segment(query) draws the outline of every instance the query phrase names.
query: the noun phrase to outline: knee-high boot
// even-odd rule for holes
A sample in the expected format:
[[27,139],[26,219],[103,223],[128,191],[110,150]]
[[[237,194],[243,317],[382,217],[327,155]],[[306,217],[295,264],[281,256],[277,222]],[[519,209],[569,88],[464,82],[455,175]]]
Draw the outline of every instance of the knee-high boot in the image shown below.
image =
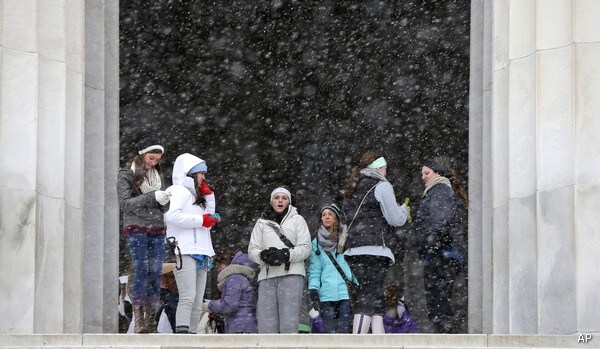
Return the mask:
[[157,308],[156,306],[146,306],[145,309],[144,328],[144,332],[147,333],[158,333],[157,328],[156,318]]
[[366,334],[369,332],[369,328],[371,323],[371,317],[367,315],[361,314],[356,314],[354,315],[353,324],[353,334]]
[[133,305],[134,328],[134,333],[145,333],[144,318],[144,307],[141,305]]
[[384,323],[383,321],[383,317],[379,315],[375,315],[372,317],[371,326],[371,332],[374,334],[378,334],[385,333]]

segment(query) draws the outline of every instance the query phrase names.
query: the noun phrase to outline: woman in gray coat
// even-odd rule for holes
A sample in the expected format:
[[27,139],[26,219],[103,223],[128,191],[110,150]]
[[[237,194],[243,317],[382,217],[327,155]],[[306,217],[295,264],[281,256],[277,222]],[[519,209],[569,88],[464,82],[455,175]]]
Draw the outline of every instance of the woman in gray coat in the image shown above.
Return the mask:
[[164,191],[165,185],[162,176],[160,162],[164,149],[157,138],[144,138],[136,146],[137,154],[118,172],[117,193],[123,220],[123,230],[129,249],[133,264],[133,277],[131,283],[131,293],[130,297],[135,318],[134,333],[156,333],[155,315],[159,305],[162,264],[164,253],[164,242],[165,230],[163,214],[167,209],[166,205],[169,201],[169,195]]

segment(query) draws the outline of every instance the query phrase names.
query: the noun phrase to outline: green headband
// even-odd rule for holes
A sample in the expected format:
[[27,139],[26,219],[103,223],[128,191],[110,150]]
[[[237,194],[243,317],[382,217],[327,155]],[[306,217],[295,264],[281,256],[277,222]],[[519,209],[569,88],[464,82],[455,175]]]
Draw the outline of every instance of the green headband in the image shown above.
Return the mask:
[[385,166],[387,163],[384,157],[380,157],[367,166],[369,168],[375,169],[378,168]]

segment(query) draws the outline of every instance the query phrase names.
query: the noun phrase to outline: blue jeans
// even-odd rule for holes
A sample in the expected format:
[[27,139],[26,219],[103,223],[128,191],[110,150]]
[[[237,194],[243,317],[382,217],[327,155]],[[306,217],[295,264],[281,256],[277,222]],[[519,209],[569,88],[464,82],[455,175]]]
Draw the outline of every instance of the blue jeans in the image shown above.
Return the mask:
[[352,333],[352,309],[350,300],[341,300],[336,302],[332,301],[324,302],[320,302],[321,311],[320,313],[323,320],[324,329],[324,333]]
[[164,236],[160,235],[152,236],[142,232],[134,232],[127,235],[127,242],[132,259],[134,268],[133,279],[131,282],[131,292],[130,297],[132,305],[137,305],[158,307],[160,298],[160,291],[162,267],[164,252]]

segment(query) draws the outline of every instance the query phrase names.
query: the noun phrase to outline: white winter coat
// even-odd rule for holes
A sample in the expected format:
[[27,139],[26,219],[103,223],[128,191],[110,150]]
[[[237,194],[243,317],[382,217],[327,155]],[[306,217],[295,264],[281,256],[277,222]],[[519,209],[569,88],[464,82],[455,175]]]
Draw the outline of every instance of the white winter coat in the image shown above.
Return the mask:
[[206,207],[195,205],[196,195],[193,178],[187,176],[187,172],[196,165],[205,161],[195,156],[187,153],[185,153],[177,157],[174,164],[173,173],[173,185],[165,190],[171,194],[169,210],[164,214],[166,225],[166,234],[168,237],[172,236],[176,238],[182,254],[198,254],[210,256],[215,255],[211,240],[210,229],[202,226],[203,220],[203,214],[209,213],[210,214],[215,213],[216,202],[214,194],[205,196],[206,202]]
[[[249,258],[254,262],[260,264],[260,272],[258,276],[258,281],[269,278],[272,278],[280,276],[296,274],[304,276],[306,275],[304,260],[310,256],[311,246],[310,232],[304,218],[298,214],[297,209],[289,204],[289,210],[282,220],[281,225],[274,221],[261,218],[257,221],[252,232],[248,249]],[[288,271],[285,270],[285,264],[278,266],[270,266],[260,259],[260,252],[271,247],[275,247],[280,249],[288,247],[281,240],[275,229],[281,228],[282,233],[286,236],[295,247],[289,250],[290,256],[290,266]]]

